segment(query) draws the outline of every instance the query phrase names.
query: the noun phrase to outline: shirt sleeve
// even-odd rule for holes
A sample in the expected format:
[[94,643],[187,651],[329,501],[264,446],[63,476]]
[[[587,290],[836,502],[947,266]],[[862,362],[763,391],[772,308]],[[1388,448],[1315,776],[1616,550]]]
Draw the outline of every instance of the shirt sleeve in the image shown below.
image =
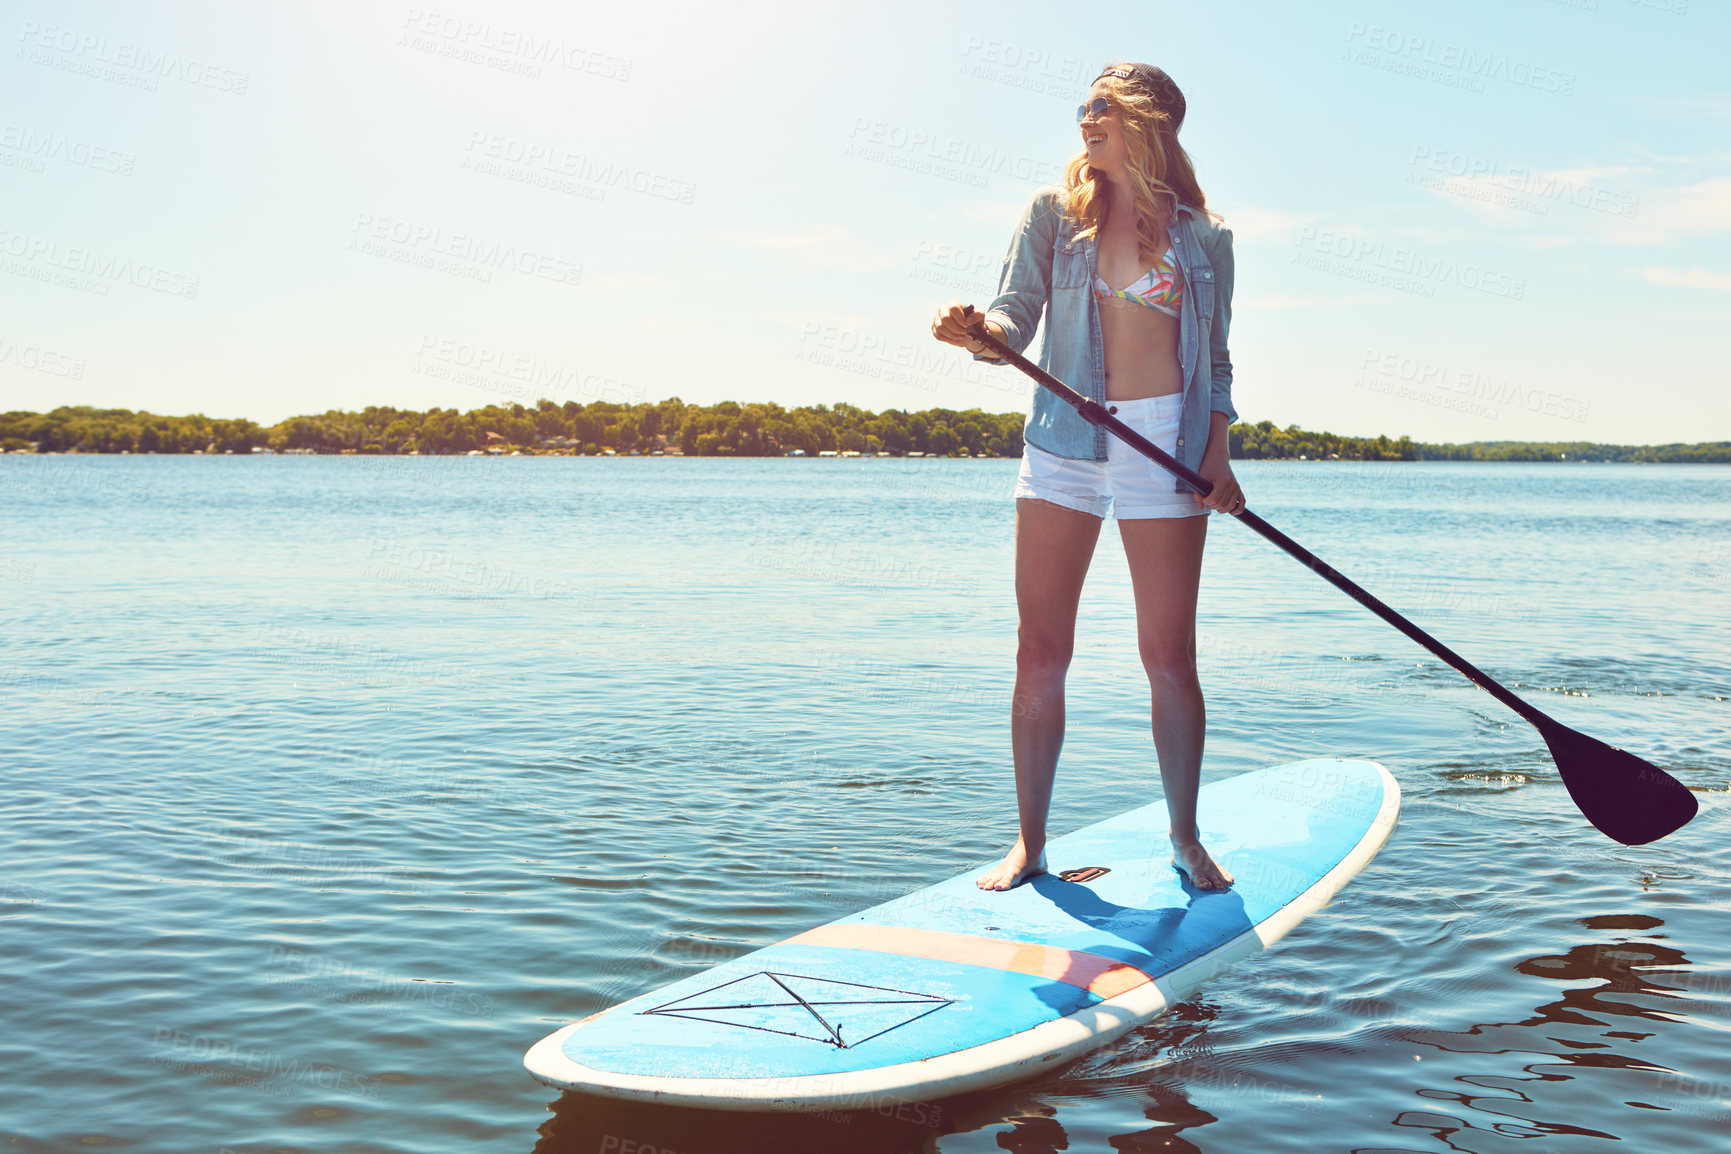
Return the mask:
[[1232,296],[1235,272],[1231,229],[1221,227],[1208,254],[1215,276],[1215,295],[1210,337],[1211,376],[1210,389],[1210,411],[1225,413],[1229,424],[1239,419],[1231,397],[1233,372],[1228,345]]
[[[1050,294],[1053,256],[1059,221],[1058,197],[1062,191],[1050,185],[1037,190],[1028,203],[1017,225],[1001,269],[997,295],[986,312],[986,318],[1003,330],[1003,343],[1018,353],[1023,352],[1036,331]],[[997,364],[1008,363],[988,353],[975,353],[974,360]]]

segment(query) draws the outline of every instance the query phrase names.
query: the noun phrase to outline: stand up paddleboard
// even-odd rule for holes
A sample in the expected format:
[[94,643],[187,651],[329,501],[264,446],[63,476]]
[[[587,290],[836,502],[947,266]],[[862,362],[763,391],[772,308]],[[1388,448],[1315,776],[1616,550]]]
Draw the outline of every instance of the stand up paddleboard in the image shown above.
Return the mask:
[[1374,762],[1322,759],[1264,769],[1202,787],[1197,818],[1204,845],[1237,880],[1228,891],[1201,891],[1171,866],[1163,800],[1054,839],[1047,847],[1048,872],[1010,891],[982,892],[973,880],[991,864],[745,955],[567,1026],[530,1048],[524,1065],[541,1082],[608,1097],[714,1109],[763,1111],[846,1108],[893,1095],[908,1101],[930,1100],[1022,1079],[1064,1064],[1156,1016],[1225,966],[1276,941],[1340,890],[1379,850],[1396,824],[1400,792],[1391,774]]

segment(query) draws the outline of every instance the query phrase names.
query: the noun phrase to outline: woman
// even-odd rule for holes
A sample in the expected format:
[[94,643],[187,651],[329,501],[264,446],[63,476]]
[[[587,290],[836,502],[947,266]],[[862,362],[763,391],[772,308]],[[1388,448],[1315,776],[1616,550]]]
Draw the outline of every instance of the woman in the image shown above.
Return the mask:
[[[1065,722],[1064,689],[1081,589],[1106,511],[1114,512],[1132,575],[1140,654],[1151,685],[1153,736],[1168,805],[1173,861],[1201,890],[1223,890],[1233,881],[1200,843],[1195,817],[1205,726],[1204,703],[1195,666],[1195,607],[1208,512],[1242,512],[1244,499],[1230,467],[1227,428],[1235,418],[1227,342],[1233,274],[1231,233],[1209,217],[1188,156],[1175,139],[1185,112],[1184,97],[1163,70],[1140,63],[1108,65],[1077,112],[1084,150],[1068,163],[1063,186],[1039,189],[1028,204],[1003,265],[997,297],[984,315],[970,318],[1015,351],[1025,349],[1045,311],[1041,367],[1093,399],[1214,485],[1207,498],[1110,434],[1089,424],[1048,390],[1037,389],[1018,483],[1015,540],[1019,643],[1011,728],[1021,836],[999,865],[977,880],[981,888],[1003,891],[1045,870],[1045,826]],[[933,336],[998,364],[963,321],[964,303],[954,300],[933,320]]]

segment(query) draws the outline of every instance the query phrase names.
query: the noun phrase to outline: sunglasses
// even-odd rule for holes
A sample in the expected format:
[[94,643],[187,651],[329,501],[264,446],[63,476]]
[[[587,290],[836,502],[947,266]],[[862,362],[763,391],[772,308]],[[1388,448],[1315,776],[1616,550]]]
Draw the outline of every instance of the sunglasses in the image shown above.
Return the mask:
[[1096,97],[1086,103],[1078,106],[1077,113],[1077,122],[1080,123],[1089,118],[1098,120],[1104,117],[1110,110],[1112,106],[1106,97]]

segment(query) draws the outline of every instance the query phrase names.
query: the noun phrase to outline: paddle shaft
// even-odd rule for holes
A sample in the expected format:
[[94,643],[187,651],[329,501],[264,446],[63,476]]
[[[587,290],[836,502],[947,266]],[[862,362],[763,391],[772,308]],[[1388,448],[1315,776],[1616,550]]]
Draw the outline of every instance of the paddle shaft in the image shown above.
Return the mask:
[[[1553,719],[1526,703],[1485,673],[1247,508],[1233,515],[1472,681],[1533,725],[1555,724]],[[974,335],[995,354],[1007,360],[1076,409],[1084,420],[1106,429],[1206,495],[1212,491],[1213,484],[1159,448],[1107,411],[1105,406],[1082,395],[992,336],[982,323]],[[968,315],[975,315],[970,305]]]

